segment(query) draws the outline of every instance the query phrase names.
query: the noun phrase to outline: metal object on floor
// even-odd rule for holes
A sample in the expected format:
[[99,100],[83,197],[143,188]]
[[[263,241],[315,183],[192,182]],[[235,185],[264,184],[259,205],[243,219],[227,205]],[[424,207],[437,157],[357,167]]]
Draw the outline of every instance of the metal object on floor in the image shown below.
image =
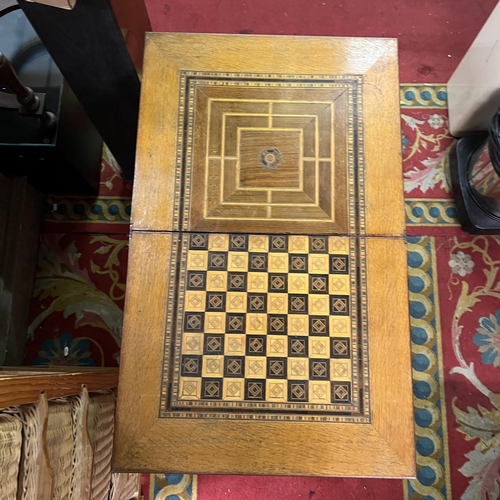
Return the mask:
[[500,114],[497,113],[491,123],[489,132],[485,132],[459,139],[450,154],[450,166],[451,176],[458,216],[464,231],[474,234],[500,234],[500,161]]

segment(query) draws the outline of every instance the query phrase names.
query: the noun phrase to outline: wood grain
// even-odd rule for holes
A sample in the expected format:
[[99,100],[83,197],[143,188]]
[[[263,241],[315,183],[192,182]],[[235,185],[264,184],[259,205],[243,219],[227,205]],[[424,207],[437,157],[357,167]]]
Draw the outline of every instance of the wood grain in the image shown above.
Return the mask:
[[[171,234],[134,233],[132,239],[126,314],[123,336],[120,391],[118,400],[114,466],[117,470],[190,472],[197,473],[344,475],[379,477],[413,477],[415,473],[410,368],[409,335],[405,264],[406,254],[403,239],[369,239],[367,243],[368,309],[371,403],[372,411],[371,424],[191,419],[158,419],[163,344],[165,332],[165,315],[164,306],[169,285],[166,278]],[[388,268],[387,255],[391,255],[391,269],[398,269],[391,280],[387,279]],[[146,291],[149,300],[142,300]],[[164,449],[177,450],[166,454]]]
[[[179,95],[180,71],[214,71],[267,74],[362,75],[362,115],[364,136],[357,146],[357,151],[363,151],[366,168],[366,235],[402,235],[404,230],[399,120],[397,57],[397,41],[386,39],[366,39],[176,34],[148,34],[139,130],[138,167],[132,217],[134,230],[175,230],[172,215],[176,158],[178,102],[170,97]],[[344,163],[346,126],[338,122],[337,117],[346,112],[345,97],[340,90],[334,98],[328,97],[335,102],[334,152],[325,143],[325,124],[331,115],[329,110],[319,117],[319,153],[335,155],[335,220],[330,222],[304,223],[312,214],[297,207],[293,223],[269,221],[259,227],[267,232],[356,234],[358,230],[346,228],[347,202],[344,191],[347,181]],[[201,203],[205,197],[205,164],[196,145],[198,140],[195,133],[193,166],[200,172],[192,177],[191,230],[226,231],[258,230],[251,224],[243,229],[242,221],[203,220]],[[238,91],[248,99],[258,99],[260,89],[233,89],[205,86],[199,93],[203,93],[207,110],[207,99],[215,101],[225,95],[235,99]],[[268,89],[266,99],[300,99],[299,90]],[[276,103],[277,111],[296,114],[298,103]],[[221,113],[248,113],[248,107],[243,111],[223,111],[213,104],[215,127],[222,120]],[[211,136],[207,153],[221,155],[221,145]],[[307,158],[309,132],[304,128],[304,157]],[[328,91],[317,89],[319,99],[325,99]],[[235,133],[229,124],[226,128],[229,140]],[[242,121],[241,116],[228,116],[227,121]],[[305,89],[301,89],[302,98],[311,100]],[[200,109],[199,118],[205,121],[206,113]],[[252,126],[264,126],[253,117]],[[254,110],[256,114],[263,112],[262,107]],[[234,209],[227,217],[234,218]]]
[[79,394],[84,383],[90,392],[118,387],[118,370],[113,368],[72,371],[51,371],[38,369],[33,373],[24,368],[18,371],[4,367],[0,372],[0,408],[38,402],[42,391],[48,399],[59,398]]

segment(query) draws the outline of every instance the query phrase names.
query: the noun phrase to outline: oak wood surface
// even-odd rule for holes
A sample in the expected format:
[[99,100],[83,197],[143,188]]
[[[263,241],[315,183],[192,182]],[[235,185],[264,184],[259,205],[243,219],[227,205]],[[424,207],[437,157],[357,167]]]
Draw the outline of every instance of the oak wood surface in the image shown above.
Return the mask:
[[[367,242],[368,301],[370,377],[372,417],[370,424],[173,419],[158,419],[163,356],[162,347],[165,337],[165,304],[168,287],[167,276],[171,235],[155,233],[133,233],[131,241],[123,342],[115,440],[115,469],[125,471],[159,471],[209,473],[319,475],[336,476],[413,477],[415,470],[413,436],[409,331],[407,311],[406,256],[404,240],[371,238]],[[387,279],[388,268],[387,255],[391,255],[390,269],[399,269]],[[168,454],[164,450],[176,450]]]
[[[133,209],[114,452],[115,469],[125,471],[385,477],[415,477],[407,284],[398,100],[397,47],[395,40],[369,39],[170,34],[149,34],[145,57]],[[366,259],[368,344],[369,418],[364,422],[218,418],[205,415],[170,417],[161,402],[167,387],[175,382],[173,369],[163,370],[165,350],[176,333],[168,302],[183,313],[178,277],[186,268],[186,255],[174,253],[177,262],[171,260],[172,241],[186,241],[185,232],[218,233],[345,235],[366,243],[366,256],[357,254],[359,270]],[[192,253],[204,270],[209,252]],[[183,176],[176,178],[176,164],[193,165]],[[176,187],[182,177],[185,189],[182,196]],[[302,75],[295,86],[290,75]],[[171,263],[178,272],[173,279]]]
[[[172,230],[174,183],[177,148],[177,124],[180,71],[220,71],[237,73],[339,75],[362,75],[364,150],[366,169],[366,235],[402,235],[404,230],[397,64],[397,44],[395,40],[384,39],[288,37],[229,35],[166,34],[152,33],[147,35],[144,76],[142,84],[136,179],[132,215],[133,230]],[[271,222],[268,231],[299,232],[300,224],[289,225]],[[328,224],[319,223],[315,233],[346,232]],[[226,229],[213,223],[210,231],[241,231],[241,223],[230,225]],[[194,199],[202,196],[200,189],[195,187]]]

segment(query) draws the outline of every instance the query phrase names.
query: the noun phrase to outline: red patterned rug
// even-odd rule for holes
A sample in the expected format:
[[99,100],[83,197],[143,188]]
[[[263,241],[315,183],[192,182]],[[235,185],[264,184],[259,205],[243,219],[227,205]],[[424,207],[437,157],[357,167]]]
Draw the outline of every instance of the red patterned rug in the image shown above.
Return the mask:
[[[416,481],[342,479],[169,475],[145,476],[146,498],[157,499],[213,500],[223,498],[246,499],[274,499],[279,498],[332,499],[356,498],[377,499],[498,499],[500,492],[500,238],[465,235],[459,227],[449,185],[448,152],[453,142],[447,129],[446,88],[442,85],[401,85],[401,100],[407,227],[415,429],[418,471]],[[120,338],[127,260],[127,249],[131,186],[120,179],[113,159],[105,153],[102,165],[101,196],[96,199],[52,198],[42,237],[39,264],[30,320],[30,336],[25,363],[95,366],[115,366],[119,364]]]

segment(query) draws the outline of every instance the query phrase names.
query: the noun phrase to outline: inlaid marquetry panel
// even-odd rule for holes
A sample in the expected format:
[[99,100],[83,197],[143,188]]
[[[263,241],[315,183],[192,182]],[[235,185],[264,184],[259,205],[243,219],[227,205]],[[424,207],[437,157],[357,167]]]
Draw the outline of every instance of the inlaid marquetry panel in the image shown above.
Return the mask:
[[306,75],[302,76],[181,72],[180,103],[176,199],[179,209],[174,212],[173,228],[182,230],[242,232],[252,230],[271,232],[357,234],[364,231],[364,179],[361,95],[362,78],[355,76],[335,77]]
[[[365,422],[369,414],[365,264],[356,265],[365,252],[364,239],[335,236],[262,235],[205,233],[191,233],[174,237],[172,252],[172,279],[175,284],[167,305],[168,318],[164,373],[172,373],[172,382],[163,385],[161,416],[166,417],[201,418],[206,417],[264,419],[312,420]],[[180,259],[179,272],[173,262]]]

